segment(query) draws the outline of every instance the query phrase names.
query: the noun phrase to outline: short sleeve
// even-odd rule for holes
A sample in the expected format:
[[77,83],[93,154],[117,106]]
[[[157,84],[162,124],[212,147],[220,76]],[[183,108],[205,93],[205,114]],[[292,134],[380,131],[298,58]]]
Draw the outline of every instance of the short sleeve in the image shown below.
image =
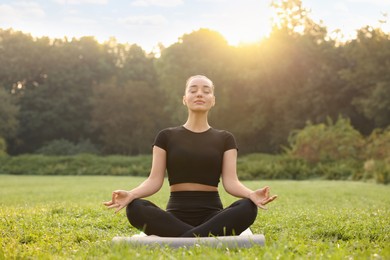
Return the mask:
[[226,132],[225,144],[224,149],[226,151],[232,149],[237,149],[238,151],[238,147],[236,141],[234,137],[230,132]]
[[164,130],[163,130],[159,132],[155,138],[154,143],[153,141],[153,146],[157,146],[165,150],[167,150],[167,132]]

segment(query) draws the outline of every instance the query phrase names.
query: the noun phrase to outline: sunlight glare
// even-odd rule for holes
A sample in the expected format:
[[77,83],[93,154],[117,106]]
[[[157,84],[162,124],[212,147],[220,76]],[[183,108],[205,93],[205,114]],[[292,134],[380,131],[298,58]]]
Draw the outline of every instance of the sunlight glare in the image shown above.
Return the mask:
[[228,22],[221,25],[220,28],[215,28],[223,35],[230,45],[236,46],[244,44],[250,44],[257,43],[270,34],[272,27],[272,23],[270,17],[270,11],[264,10],[262,12],[258,12],[258,15],[254,16],[248,16],[243,12],[237,12],[237,16],[233,22]]

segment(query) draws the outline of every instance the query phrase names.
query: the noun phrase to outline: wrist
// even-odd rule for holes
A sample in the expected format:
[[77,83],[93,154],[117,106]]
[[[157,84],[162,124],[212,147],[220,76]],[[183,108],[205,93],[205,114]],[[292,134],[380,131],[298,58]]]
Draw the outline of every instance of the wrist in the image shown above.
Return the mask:
[[137,198],[137,197],[134,192],[130,191],[127,191],[127,193],[131,200],[133,200]]

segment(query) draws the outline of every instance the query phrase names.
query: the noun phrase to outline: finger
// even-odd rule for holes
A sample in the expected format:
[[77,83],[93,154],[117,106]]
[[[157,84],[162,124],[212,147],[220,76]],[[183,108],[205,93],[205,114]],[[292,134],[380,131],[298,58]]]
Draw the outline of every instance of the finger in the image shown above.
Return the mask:
[[269,193],[269,188],[270,187],[266,186],[264,187],[259,190],[261,194],[264,194],[262,195],[267,196],[268,191]]
[[266,187],[265,188],[265,196],[268,198],[269,197],[270,189],[268,186]]
[[112,201],[114,202],[118,195],[119,194],[115,191],[113,192],[112,193]]
[[267,191],[269,190],[269,186],[264,186],[262,189],[262,190]]
[[277,195],[275,195],[269,198],[269,202],[271,202],[277,198]]
[[258,207],[264,210],[268,210],[267,209],[264,205],[265,204],[260,204],[262,203],[256,205],[258,206]]
[[104,205],[109,206],[113,204],[113,201],[106,201],[108,202],[103,202]]
[[277,195],[275,195],[271,197],[266,199],[261,202],[264,206],[265,205],[271,202],[277,198]]
[[107,207],[110,208],[108,209],[115,208],[119,207],[119,204],[114,204]]

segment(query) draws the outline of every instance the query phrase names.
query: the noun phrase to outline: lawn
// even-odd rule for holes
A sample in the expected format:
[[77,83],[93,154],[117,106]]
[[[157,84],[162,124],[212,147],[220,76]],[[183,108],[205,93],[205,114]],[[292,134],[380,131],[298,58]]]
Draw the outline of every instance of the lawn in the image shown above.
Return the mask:
[[[129,246],[112,244],[111,239],[115,236],[130,236],[138,232],[128,224],[124,210],[117,214],[104,208],[102,202],[109,199],[112,189],[129,189],[142,182],[143,178],[136,177],[80,176],[22,176],[0,175],[0,226],[1,238],[0,259],[19,259],[32,258],[38,259],[89,258],[102,259],[282,259],[390,259],[390,187],[371,183],[331,181],[249,181],[244,183],[249,187],[254,188],[269,185],[272,192],[279,195],[278,200],[270,204],[267,211],[259,211],[258,217],[251,229],[256,233],[263,233],[266,238],[266,246],[235,250],[223,248],[215,249],[204,247],[197,247],[174,249],[166,247],[155,250],[143,247],[133,248]],[[165,208],[169,188],[165,185],[161,191],[149,199]],[[233,197],[221,192],[222,199],[225,205],[235,201]]]

